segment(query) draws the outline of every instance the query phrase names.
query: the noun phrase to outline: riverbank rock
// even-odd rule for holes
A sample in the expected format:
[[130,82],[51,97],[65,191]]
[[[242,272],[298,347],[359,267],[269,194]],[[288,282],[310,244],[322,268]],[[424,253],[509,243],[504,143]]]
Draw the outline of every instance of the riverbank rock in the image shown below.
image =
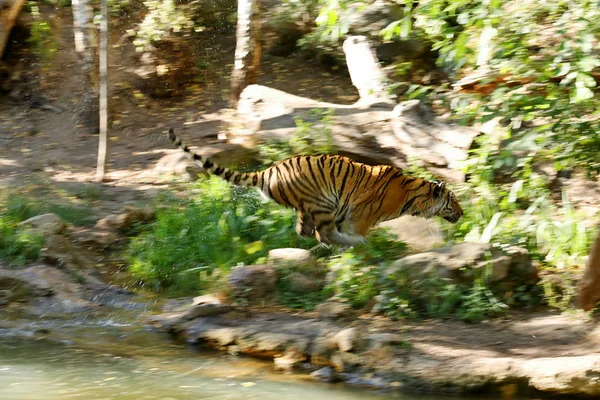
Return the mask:
[[334,300],[329,300],[325,302],[320,304],[316,308],[317,313],[319,319],[330,319],[334,320],[343,318],[349,315],[352,309],[350,304]]
[[346,324],[340,321],[314,319],[314,315],[291,315],[287,313],[261,312],[257,308],[249,314],[230,313],[197,318],[184,322],[169,331],[177,337],[185,339],[189,343],[220,349],[229,353],[272,358],[277,369],[288,371],[300,364],[314,368],[312,378],[328,382],[342,380],[351,384],[373,385],[390,389],[434,393],[467,394],[483,390],[498,394],[510,387],[515,396],[522,394],[521,390],[529,388],[555,395],[593,397],[600,395],[600,380],[597,373],[600,366],[600,350],[591,340],[594,322],[586,319],[548,313],[523,315],[515,314],[508,319],[472,324],[451,320],[433,320],[414,322],[379,319],[354,319]]
[[276,288],[278,277],[276,270],[272,266],[266,265],[250,265],[236,267],[232,269],[227,279],[229,286],[234,297],[238,298],[242,298],[253,301],[267,297],[273,294]]
[[95,227],[100,230],[119,231],[127,231],[133,228],[137,224],[149,223],[155,220],[156,215],[154,210],[150,207],[140,208],[129,206],[124,206],[121,211],[121,213],[107,216],[97,221]]
[[269,251],[268,256],[268,264],[274,266],[278,269],[293,268],[295,269],[310,268],[314,267],[316,263],[315,257],[311,254],[309,250],[297,248],[282,248]]
[[495,283],[509,279],[518,282],[525,278],[534,278],[538,275],[526,249],[512,246],[502,248],[486,243],[470,243],[466,242],[409,256],[396,261],[386,271],[387,276],[399,273],[405,273],[412,279],[420,279],[432,276],[451,279],[458,282],[471,282],[484,273],[489,273],[488,282]]
[[62,234],[65,230],[67,228],[67,224],[63,221],[61,217],[55,214],[51,213],[47,213],[30,218],[18,224],[21,226],[24,226],[29,228],[37,234],[42,236],[58,234]]

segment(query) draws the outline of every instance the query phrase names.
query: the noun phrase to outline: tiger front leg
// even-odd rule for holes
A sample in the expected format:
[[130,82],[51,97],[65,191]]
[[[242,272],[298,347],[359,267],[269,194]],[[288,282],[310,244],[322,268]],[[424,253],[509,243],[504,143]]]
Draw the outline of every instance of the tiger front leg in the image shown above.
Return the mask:
[[315,231],[315,226],[313,221],[308,214],[303,213],[299,210],[297,218],[296,231],[300,236],[305,237],[310,237],[314,235]]

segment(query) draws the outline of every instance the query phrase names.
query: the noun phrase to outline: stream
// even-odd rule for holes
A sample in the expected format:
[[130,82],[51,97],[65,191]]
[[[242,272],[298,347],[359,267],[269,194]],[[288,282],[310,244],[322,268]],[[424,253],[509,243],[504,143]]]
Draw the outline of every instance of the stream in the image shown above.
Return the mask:
[[374,389],[353,387],[345,384],[329,384],[316,382],[305,373],[288,374],[274,371],[272,362],[199,349],[172,340],[166,335],[154,331],[144,324],[148,309],[146,305],[130,303],[128,307],[106,309],[77,314],[31,315],[14,310],[0,314],[0,400],[116,399],[123,400],[162,399],[166,400],[185,399],[238,399],[285,400],[289,399],[366,400],[402,399],[407,400],[474,400],[477,398],[415,395]]

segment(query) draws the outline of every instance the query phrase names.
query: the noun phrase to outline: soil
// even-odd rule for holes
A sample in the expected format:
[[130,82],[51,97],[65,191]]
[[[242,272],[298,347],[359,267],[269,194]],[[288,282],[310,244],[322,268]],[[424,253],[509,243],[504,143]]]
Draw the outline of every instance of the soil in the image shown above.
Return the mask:
[[[109,126],[111,150],[108,183],[94,183],[98,136],[86,133],[79,120],[82,81],[73,47],[70,8],[60,8],[51,13],[59,49],[48,62],[38,62],[26,45],[23,33],[17,28],[2,60],[14,78],[9,92],[0,95],[0,192],[29,195],[45,201],[87,206],[91,208],[94,220],[119,211],[124,204],[145,205],[164,188],[175,188],[168,179],[148,173],[162,156],[174,151],[164,138],[168,126],[180,129],[191,144],[218,143],[217,135],[223,128],[219,121],[226,115],[228,86],[235,43],[234,33],[208,33],[197,45],[210,66],[203,83],[192,85],[183,97],[156,99],[131,89],[131,75],[126,71],[132,64],[133,47],[129,44],[111,48],[109,60],[111,89]],[[465,362],[483,357],[509,357],[538,358],[588,355],[599,351],[587,337],[595,323],[583,319],[581,315],[565,316],[546,313],[514,314],[510,318],[472,325],[452,320],[425,321],[413,324],[401,324],[378,317],[357,315],[357,324],[366,324],[369,330],[398,331],[404,333],[411,344],[424,352],[450,358],[460,355]],[[347,76],[314,65],[311,61],[297,57],[278,58],[267,54],[263,58],[260,83],[295,94],[323,101],[350,104],[357,99],[357,93]],[[128,26],[118,24],[111,33],[111,44],[117,44]],[[28,15],[22,14],[20,25],[27,21]]]

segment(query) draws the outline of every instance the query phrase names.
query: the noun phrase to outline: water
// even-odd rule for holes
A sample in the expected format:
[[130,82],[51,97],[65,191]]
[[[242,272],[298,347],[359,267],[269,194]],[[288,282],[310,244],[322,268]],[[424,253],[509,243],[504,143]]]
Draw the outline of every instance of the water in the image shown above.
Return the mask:
[[[44,340],[5,339],[0,341],[0,399],[20,400],[45,399],[115,399],[124,400],[161,399],[165,400],[186,399],[254,399],[269,400],[274,399],[381,400],[392,399],[415,400],[441,400],[447,397],[415,396],[398,393],[388,393],[365,389],[349,388],[342,385],[323,384],[300,378],[296,375],[274,374],[266,363],[213,353],[207,354],[196,354],[183,346],[171,346],[168,355],[163,352],[154,357],[143,351],[136,356],[117,355],[113,352],[100,351]],[[139,346],[143,349],[145,344],[141,342]]]

